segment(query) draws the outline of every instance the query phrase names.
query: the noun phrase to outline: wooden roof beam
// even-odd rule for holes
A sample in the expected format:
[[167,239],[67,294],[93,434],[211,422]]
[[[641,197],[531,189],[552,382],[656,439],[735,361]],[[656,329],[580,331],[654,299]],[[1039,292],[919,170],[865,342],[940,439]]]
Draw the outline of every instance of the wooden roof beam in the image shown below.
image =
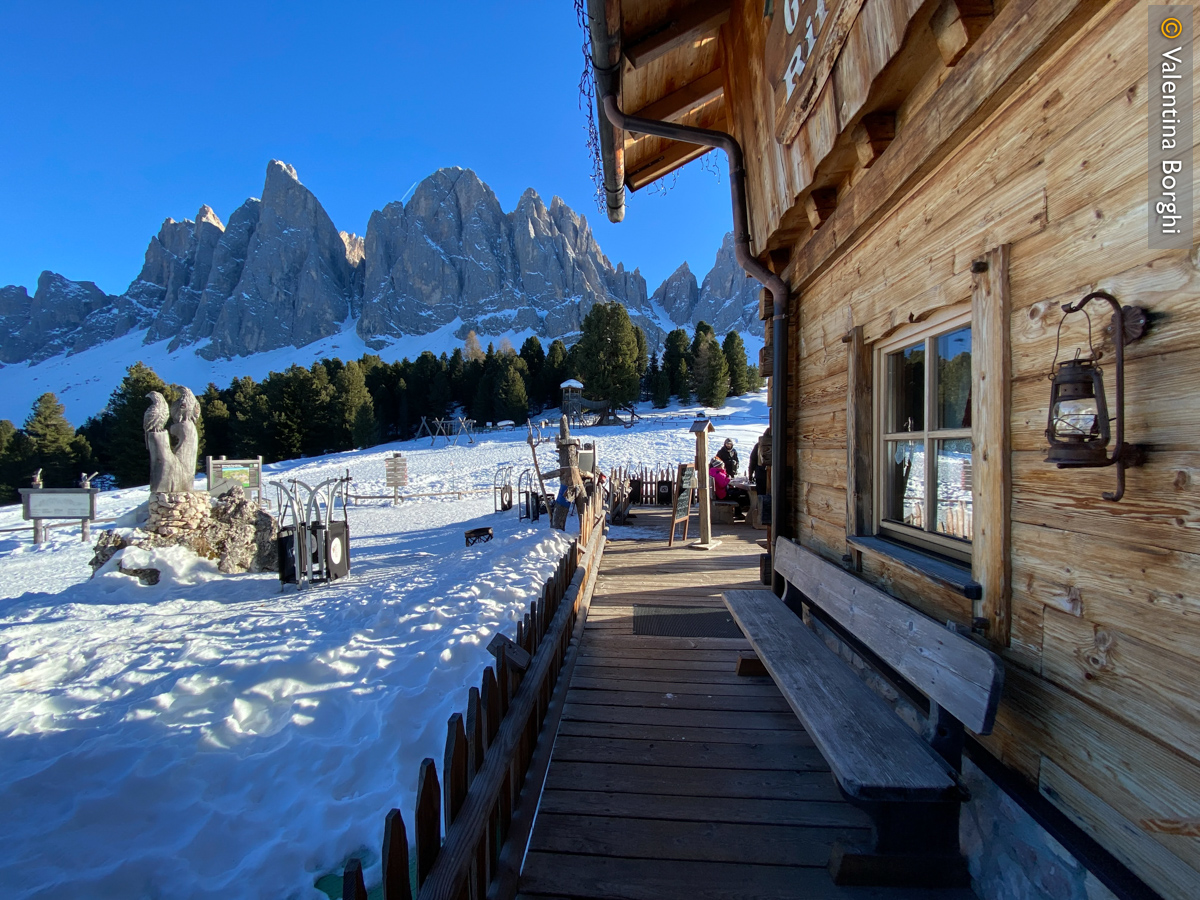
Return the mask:
[[668,144],[663,151],[634,170],[626,172],[626,184],[631,191],[636,191],[650,184],[683,165],[703,155],[714,148],[676,141]]
[[688,113],[722,95],[724,88],[724,72],[719,68],[692,81],[675,91],[633,113],[635,117],[677,123]]
[[731,0],[697,0],[679,13],[674,19],[664,22],[656,31],[644,36],[638,41],[623,48],[625,57],[636,70],[677,48],[692,42],[715,31],[729,19]]

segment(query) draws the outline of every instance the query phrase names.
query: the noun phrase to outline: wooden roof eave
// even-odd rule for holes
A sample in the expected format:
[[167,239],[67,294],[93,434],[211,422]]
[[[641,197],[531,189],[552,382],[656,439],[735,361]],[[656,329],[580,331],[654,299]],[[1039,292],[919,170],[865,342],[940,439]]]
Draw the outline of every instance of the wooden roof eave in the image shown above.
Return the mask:
[[[639,135],[627,135],[614,127],[603,113],[602,100],[606,90],[613,91],[621,109],[633,94],[637,117],[725,130],[728,124],[724,106],[724,74],[715,42],[718,30],[729,18],[731,0],[695,0],[656,24],[639,23],[640,36],[630,42],[622,30],[622,0],[588,0],[597,88],[597,114],[603,172],[610,221],[619,222],[624,214],[623,189],[638,190],[707,153],[710,148]],[[599,28],[601,13],[607,28]]]

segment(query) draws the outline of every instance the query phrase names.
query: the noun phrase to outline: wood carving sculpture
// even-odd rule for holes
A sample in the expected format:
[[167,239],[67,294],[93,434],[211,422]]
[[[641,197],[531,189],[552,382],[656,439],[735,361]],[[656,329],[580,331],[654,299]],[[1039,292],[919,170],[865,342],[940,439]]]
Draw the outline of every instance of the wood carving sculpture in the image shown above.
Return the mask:
[[150,491],[155,492],[189,492],[193,490],[198,451],[198,434],[196,426],[200,413],[199,403],[189,388],[184,387],[176,401],[169,406],[161,393],[153,391],[146,395],[151,402],[144,416],[143,424],[147,446],[150,454]]
[[560,488],[556,499],[552,506],[551,525],[556,529],[565,530],[567,516],[571,503],[575,504],[577,512],[582,514],[587,495],[583,477],[592,478],[592,473],[581,473],[578,467],[579,439],[571,436],[567,416],[563,415],[560,422],[560,432],[556,442],[558,448],[559,468],[542,474],[546,478],[559,478]]

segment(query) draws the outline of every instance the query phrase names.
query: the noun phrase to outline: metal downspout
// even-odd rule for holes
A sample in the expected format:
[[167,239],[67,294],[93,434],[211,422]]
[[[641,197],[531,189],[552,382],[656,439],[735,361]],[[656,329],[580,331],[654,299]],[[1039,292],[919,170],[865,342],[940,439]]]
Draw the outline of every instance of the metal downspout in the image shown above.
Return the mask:
[[750,249],[750,234],[746,197],[746,178],[742,151],[737,141],[727,133],[625,115],[619,108],[613,90],[601,93],[601,104],[605,115],[615,128],[724,150],[728,158],[736,259],[746,272],[760,282],[770,294],[773,302],[773,370],[771,383],[772,465],[771,491],[772,503],[771,550],[780,535],[786,535],[785,471],[786,401],[786,339],[785,320],[789,289],[780,277],[772,273],[753,256]]
[[[610,23],[607,18],[610,4],[603,0],[587,0],[588,21],[592,50],[591,62],[595,80],[597,98],[617,93],[621,61],[619,41],[612,38],[619,35],[619,25]],[[602,117],[596,124],[599,140],[608,219],[614,223],[622,222],[625,212],[624,161],[624,136],[614,133],[614,124]]]

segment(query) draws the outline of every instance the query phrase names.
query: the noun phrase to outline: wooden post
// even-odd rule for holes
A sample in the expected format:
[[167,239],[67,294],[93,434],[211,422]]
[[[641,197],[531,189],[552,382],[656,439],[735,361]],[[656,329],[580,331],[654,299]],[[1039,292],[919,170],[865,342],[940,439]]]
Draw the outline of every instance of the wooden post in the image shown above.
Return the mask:
[[44,524],[42,519],[33,519],[34,539],[34,545],[40,545],[46,542],[46,533]]
[[[847,451],[846,532],[848,536],[869,535],[873,529],[872,426],[872,352],[865,342],[863,325],[854,327],[845,339],[848,346],[847,419]],[[851,547],[849,553],[854,563],[854,567],[858,569],[861,555]]]
[[361,862],[357,858],[349,860],[344,871],[342,896],[343,900],[367,900],[367,893],[364,882]]
[[433,759],[425,757],[420,766],[415,816],[416,828],[417,877],[418,888],[423,885],[437,858],[441,845],[441,792]]
[[[695,462],[696,486],[698,491],[699,521],[700,539],[688,546],[692,549],[709,550],[719,546],[721,540],[714,540],[712,533],[711,512],[711,500],[709,486],[708,463],[709,459],[707,434],[713,430],[711,423],[706,421],[703,426],[694,423],[692,430],[696,433],[696,453]],[[686,540],[687,526],[685,522],[684,536]]]
[[972,510],[973,522],[972,575],[982,587],[982,599],[975,602],[974,618],[986,620],[989,638],[1001,648],[1010,645],[1011,568],[1010,549],[1011,456],[1009,421],[1011,383],[1009,257],[1009,245],[1001,245],[972,263],[972,393],[973,397]]
[[462,713],[454,713],[448,718],[447,735],[443,766],[445,821],[446,830],[449,830],[464,802],[468,787],[468,749]]
[[486,741],[486,746],[491,746],[499,729],[501,712],[498,687],[494,669],[490,666],[485,669],[481,691],[481,705],[484,715],[484,734]]
[[479,688],[471,687],[469,691],[465,725],[468,747],[468,786],[474,779],[475,775],[482,766],[484,752],[483,721]]
[[393,809],[386,815],[382,854],[383,886],[383,900],[412,900],[411,886],[409,875],[409,851],[406,830],[400,809]]
[[81,519],[81,543],[89,543],[91,538],[90,521],[89,519]]

